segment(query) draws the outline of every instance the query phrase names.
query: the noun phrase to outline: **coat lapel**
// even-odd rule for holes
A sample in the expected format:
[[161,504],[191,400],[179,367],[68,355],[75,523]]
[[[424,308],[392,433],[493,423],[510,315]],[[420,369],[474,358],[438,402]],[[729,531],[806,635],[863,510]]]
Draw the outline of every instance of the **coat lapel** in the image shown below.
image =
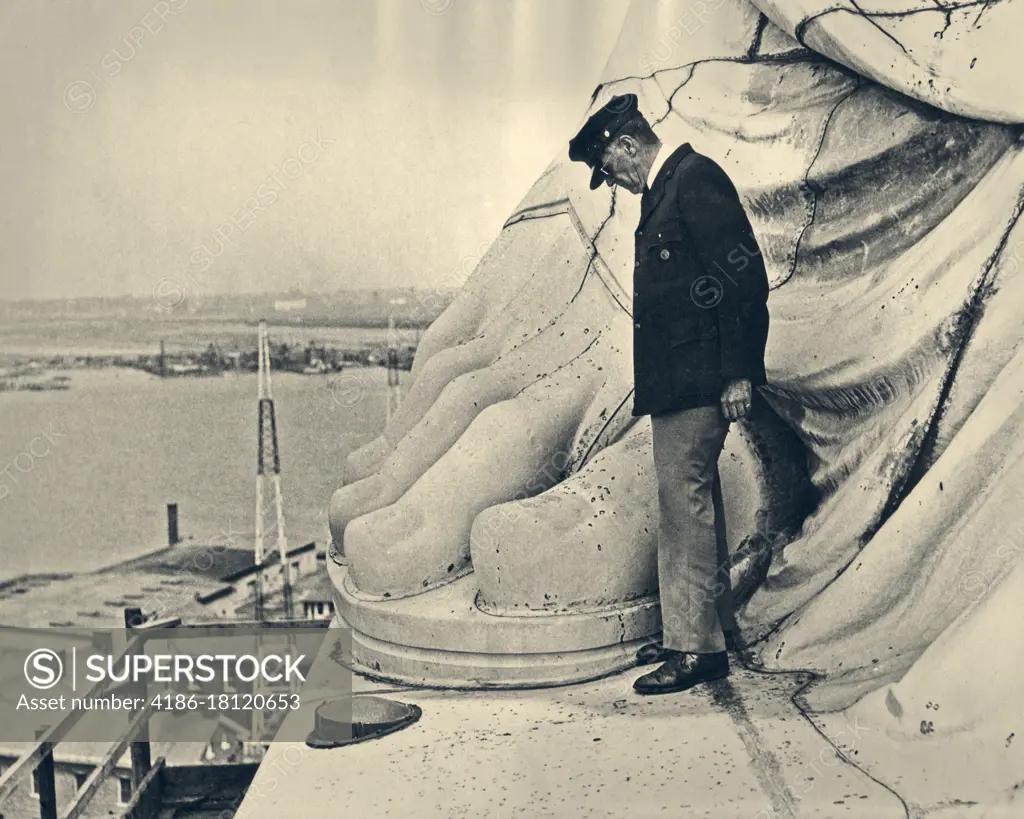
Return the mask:
[[637,228],[638,232],[660,203],[665,193],[667,182],[671,177],[680,161],[693,150],[689,143],[684,143],[675,149],[659,170],[652,187],[642,197],[640,218]]

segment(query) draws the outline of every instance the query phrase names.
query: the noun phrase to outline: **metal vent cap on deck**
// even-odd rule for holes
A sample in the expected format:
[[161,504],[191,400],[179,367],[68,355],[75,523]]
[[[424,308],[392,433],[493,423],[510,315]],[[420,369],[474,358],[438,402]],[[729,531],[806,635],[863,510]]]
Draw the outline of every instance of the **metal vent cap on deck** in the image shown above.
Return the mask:
[[306,744],[314,748],[328,748],[339,747],[387,735],[410,725],[418,720],[423,711],[416,705],[403,703],[377,696],[356,696],[322,703],[315,710],[315,729],[307,736]]

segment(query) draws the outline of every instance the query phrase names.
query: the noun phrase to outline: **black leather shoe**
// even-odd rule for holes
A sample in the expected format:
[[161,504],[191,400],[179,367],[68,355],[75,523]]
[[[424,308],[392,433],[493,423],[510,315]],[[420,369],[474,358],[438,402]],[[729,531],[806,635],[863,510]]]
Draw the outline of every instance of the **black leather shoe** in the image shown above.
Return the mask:
[[671,652],[669,659],[657,669],[638,678],[632,686],[640,694],[661,694],[685,691],[699,684],[725,678],[729,672],[727,651],[708,654],[697,654],[678,652]]
[[[664,662],[669,659],[672,651],[664,648],[663,644],[659,641],[645,645],[638,650],[636,656],[639,665],[646,665],[660,662]],[[737,651],[739,650],[732,631],[725,631],[725,643],[727,651]]]

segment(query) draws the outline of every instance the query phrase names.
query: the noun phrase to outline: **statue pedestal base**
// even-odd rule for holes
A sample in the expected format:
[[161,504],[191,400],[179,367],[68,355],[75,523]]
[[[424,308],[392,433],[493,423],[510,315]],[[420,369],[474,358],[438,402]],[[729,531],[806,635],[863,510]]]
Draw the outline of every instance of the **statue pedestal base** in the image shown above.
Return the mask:
[[661,626],[658,598],[648,598],[616,608],[559,614],[533,612],[519,616],[496,616],[484,613],[475,606],[476,584],[472,573],[445,586],[417,596],[395,600],[370,599],[360,594],[350,582],[348,568],[326,561],[334,588],[335,611],[341,626],[352,628],[352,668],[359,673],[407,685],[464,689],[549,687],[593,680],[635,666],[635,651],[659,633]]

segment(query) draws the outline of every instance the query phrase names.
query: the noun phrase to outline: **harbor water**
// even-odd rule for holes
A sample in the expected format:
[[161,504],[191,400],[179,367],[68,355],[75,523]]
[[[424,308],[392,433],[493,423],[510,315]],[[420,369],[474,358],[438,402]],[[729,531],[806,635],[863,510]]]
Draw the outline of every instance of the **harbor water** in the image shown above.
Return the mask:
[[[70,390],[0,393],[0,471],[0,550],[0,581],[27,573],[81,572],[102,567],[157,549],[167,541],[165,504],[178,503],[181,535],[198,543],[251,544],[254,528],[257,417],[255,372],[210,377],[161,379],[132,369],[110,368],[98,370],[69,370]],[[328,545],[327,508],[331,493],[340,486],[345,455],[383,431],[386,394],[386,370],[356,367],[346,372],[312,376],[283,373],[273,374],[287,531],[290,546],[316,540],[322,549]]]

